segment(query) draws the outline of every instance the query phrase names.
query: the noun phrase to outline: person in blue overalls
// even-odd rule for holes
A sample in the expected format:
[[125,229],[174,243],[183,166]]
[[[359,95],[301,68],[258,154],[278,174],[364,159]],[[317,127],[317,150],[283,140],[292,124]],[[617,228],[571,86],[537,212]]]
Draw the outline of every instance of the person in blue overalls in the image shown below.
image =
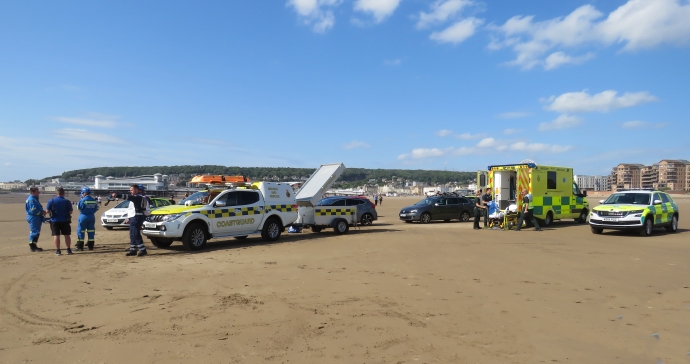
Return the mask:
[[82,199],[77,204],[80,214],[78,219],[77,240],[75,251],[84,251],[84,231],[88,237],[87,244],[88,250],[93,250],[95,242],[95,217],[94,215],[99,208],[97,200],[90,196],[91,192],[90,187],[83,187],[81,190],[81,195]]
[[29,245],[32,252],[39,252],[43,250],[36,245],[40,235],[42,224],[46,220],[45,215],[48,213],[43,208],[39,200],[40,191],[37,187],[33,186],[30,189],[30,195],[26,201],[25,207],[27,214],[27,222],[28,222],[30,231],[29,236]]

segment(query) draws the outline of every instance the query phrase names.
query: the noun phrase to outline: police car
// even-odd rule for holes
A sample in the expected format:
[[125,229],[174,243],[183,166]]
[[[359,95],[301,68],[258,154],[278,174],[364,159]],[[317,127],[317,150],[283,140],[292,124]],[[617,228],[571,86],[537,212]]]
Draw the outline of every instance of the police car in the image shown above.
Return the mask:
[[638,230],[644,237],[652,234],[654,228],[664,227],[669,232],[677,232],[679,214],[677,205],[669,195],[661,191],[651,190],[628,190],[614,193],[605,200],[600,201],[600,205],[593,208],[588,220],[593,234],[601,234],[604,229],[619,230]]

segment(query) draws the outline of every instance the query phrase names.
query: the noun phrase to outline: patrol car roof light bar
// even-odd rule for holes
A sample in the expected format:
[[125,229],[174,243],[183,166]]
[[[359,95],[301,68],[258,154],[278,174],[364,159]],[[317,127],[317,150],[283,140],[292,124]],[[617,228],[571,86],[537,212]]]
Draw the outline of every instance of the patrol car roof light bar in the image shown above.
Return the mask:
[[628,188],[620,191],[656,191],[656,190],[652,188],[653,189],[647,188]]

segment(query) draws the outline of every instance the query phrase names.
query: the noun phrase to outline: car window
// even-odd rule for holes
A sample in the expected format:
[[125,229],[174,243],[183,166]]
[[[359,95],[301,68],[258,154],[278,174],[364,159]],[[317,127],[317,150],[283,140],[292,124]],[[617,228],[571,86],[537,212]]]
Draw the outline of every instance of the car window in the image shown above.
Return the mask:
[[547,174],[547,189],[556,189],[557,187],[557,173],[554,171],[548,171]]
[[161,200],[162,204],[161,202],[161,206],[167,206],[171,205],[171,202],[168,200]]
[[458,204],[458,200],[460,199],[456,198],[448,198],[448,204],[451,205],[456,205]]
[[603,204],[630,204],[647,205],[651,204],[650,197],[651,195],[648,193],[636,193],[633,192],[629,193],[616,193],[611,195]]
[[658,200],[662,200],[660,196],[659,197],[659,193],[654,193],[653,198],[652,205],[654,202],[654,201]]
[[239,204],[237,203],[238,197],[238,192],[235,191],[227,193],[219,198],[218,201],[222,201],[225,202],[226,206],[236,206]]
[[437,204],[440,206],[444,206],[447,205],[447,199],[445,198],[441,198],[437,200],[436,203]]
[[128,208],[129,204],[129,202],[130,201],[126,200],[122,202],[120,202],[117,206],[116,204],[115,208]]
[[198,191],[200,192],[196,192],[184,199],[179,202],[178,205],[185,205],[187,201],[191,201],[189,202],[194,205],[201,204],[209,194],[209,191]]
[[150,199],[150,207],[153,208],[157,208],[159,205],[159,201],[154,199]]
[[458,198],[460,204],[467,204],[471,203],[468,199],[464,198],[460,197],[462,198]]
[[346,206],[354,206],[364,204],[364,200],[356,199],[347,199],[346,202]]
[[259,195],[257,192],[251,191],[238,191],[237,204],[240,205],[250,205],[255,203],[259,201]]

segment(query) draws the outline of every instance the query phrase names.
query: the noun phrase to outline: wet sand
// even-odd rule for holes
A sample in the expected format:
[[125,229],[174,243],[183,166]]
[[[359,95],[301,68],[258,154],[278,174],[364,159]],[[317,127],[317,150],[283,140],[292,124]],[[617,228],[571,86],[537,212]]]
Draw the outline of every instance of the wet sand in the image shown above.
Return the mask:
[[[588,226],[569,221],[557,222],[542,232],[473,230],[471,223],[404,224],[396,217],[400,208],[418,200],[414,198],[386,198],[374,226],[358,228],[338,237],[330,229],[320,233],[285,234],[277,243],[266,244],[260,238],[212,240],[202,252],[187,252],[178,242],[169,249],[157,249],[147,242],[150,255],[142,258],[124,257],[128,230],[108,231],[97,225],[95,251],[55,257],[47,224],[38,244],[47,251],[31,254],[26,243],[28,232],[22,199],[0,204],[0,363],[151,363],[657,363],[687,363],[690,359],[690,225],[682,213],[690,210],[690,199],[676,198],[681,210],[680,229],[674,235],[658,229],[651,238],[616,232],[592,235]],[[41,195],[44,205],[52,195]]]

